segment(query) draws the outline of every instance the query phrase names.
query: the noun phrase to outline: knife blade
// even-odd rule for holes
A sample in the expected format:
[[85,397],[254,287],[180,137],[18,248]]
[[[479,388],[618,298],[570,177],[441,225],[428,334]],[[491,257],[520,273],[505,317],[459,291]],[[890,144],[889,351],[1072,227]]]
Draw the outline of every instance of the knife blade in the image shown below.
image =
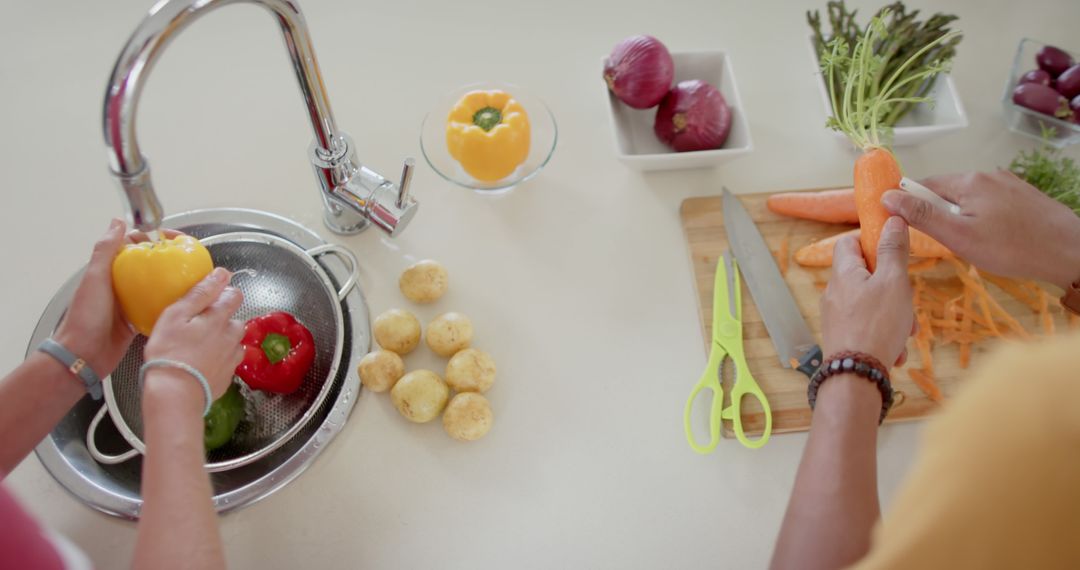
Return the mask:
[[722,215],[730,247],[738,262],[743,278],[760,313],[783,367],[788,368],[794,367],[808,377],[812,376],[820,365],[823,357],[815,338],[802,315],[760,232],[739,199],[724,187],[722,191]]

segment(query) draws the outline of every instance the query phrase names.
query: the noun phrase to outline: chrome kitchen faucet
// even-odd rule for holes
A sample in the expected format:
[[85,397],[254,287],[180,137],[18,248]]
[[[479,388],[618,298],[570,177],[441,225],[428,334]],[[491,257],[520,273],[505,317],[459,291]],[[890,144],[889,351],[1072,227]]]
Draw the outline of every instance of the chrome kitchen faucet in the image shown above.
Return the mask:
[[419,203],[408,194],[414,161],[410,158],[405,161],[400,182],[396,184],[357,162],[354,141],[345,133],[337,130],[304,17],[296,0],[163,0],[155,4],[128,41],[115,64],[105,96],[103,123],[111,170],[122,188],[134,227],[144,231],[157,230],[162,224],[163,210],[154,190],[147,160],[140,152],[135,131],[135,117],[141,91],[154,64],[172,38],[199,17],[221,6],[245,2],[261,5],[272,12],[281,29],[305,103],[315,136],[309,152],[326,210],[323,220],[332,231],[343,234],[358,233],[372,223],[394,236],[401,232],[415,215]]

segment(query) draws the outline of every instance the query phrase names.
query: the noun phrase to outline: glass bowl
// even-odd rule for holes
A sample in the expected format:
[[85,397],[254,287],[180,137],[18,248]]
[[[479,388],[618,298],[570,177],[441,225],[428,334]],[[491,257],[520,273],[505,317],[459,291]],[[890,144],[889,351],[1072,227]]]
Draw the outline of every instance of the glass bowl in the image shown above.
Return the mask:
[[[1013,131],[1041,141],[1043,130],[1052,128],[1054,132],[1046,141],[1053,146],[1060,148],[1080,142],[1080,125],[1037,112],[1015,104],[1012,100],[1012,92],[1021,76],[1028,71],[1038,68],[1035,57],[1038,50],[1047,44],[1024,37],[1019,44],[1002,99],[1005,123]],[[1076,59],[1080,56],[1080,51],[1062,48]]]
[[[433,170],[445,179],[461,186],[481,192],[507,190],[535,176],[550,160],[555,150],[557,139],[557,128],[554,116],[546,104],[539,98],[520,86],[497,82],[483,82],[463,86],[442,96],[422,121],[420,142],[423,155]],[[465,94],[477,90],[501,90],[508,93],[521,104],[528,116],[530,125],[530,147],[527,159],[510,175],[497,181],[482,181],[471,177],[449,153],[446,141],[446,122],[450,111]]]

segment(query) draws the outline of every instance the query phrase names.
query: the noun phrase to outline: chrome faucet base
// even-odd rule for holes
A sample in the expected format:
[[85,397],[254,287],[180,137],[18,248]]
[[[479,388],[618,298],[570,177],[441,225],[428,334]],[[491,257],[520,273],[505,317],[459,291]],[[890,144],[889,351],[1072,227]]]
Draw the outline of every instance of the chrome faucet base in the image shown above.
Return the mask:
[[409,194],[408,186],[411,179],[412,159],[406,160],[401,183],[396,184],[360,164],[355,155],[355,146],[349,137],[337,129],[304,17],[296,0],[163,0],[156,3],[128,41],[115,64],[104,100],[103,126],[111,170],[121,186],[130,220],[136,229],[155,232],[161,225],[165,213],[155,193],[147,161],[140,152],[135,130],[135,116],[139,98],[153,65],[171,39],[194,20],[220,6],[237,3],[254,3],[272,12],[281,29],[315,136],[309,155],[317,176],[325,209],[324,221],[331,232],[354,235],[374,223],[393,237],[402,231],[415,214],[418,204]]

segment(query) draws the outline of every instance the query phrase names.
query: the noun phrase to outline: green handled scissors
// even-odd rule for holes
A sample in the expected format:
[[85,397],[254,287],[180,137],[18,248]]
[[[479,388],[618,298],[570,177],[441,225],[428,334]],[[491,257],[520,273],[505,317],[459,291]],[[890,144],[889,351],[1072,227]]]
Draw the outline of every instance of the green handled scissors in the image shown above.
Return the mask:
[[[768,441],[771,431],[771,411],[766,397],[750,373],[744,354],[742,331],[741,279],[736,262],[728,250],[718,259],[714,283],[712,338],[711,349],[706,369],[692,391],[685,407],[684,424],[687,440],[692,448],[700,454],[711,453],[719,443],[722,419],[732,421],[736,438],[747,448],[759,448]],[[691,426],[691,411],[696,398],[705,388],[712,391],[709,428],[710,440],[705,446],[696,441]],[[748,395],[757,399],[764,411],[765,425],[762,435],[756,440],[747,439],[743,429],[741,413],[742,399]],[[724,361],[728,356],[733,360],[735,367],[735,379],[732,388],[730,407],[723,408],[723,390],[721,380]]]

